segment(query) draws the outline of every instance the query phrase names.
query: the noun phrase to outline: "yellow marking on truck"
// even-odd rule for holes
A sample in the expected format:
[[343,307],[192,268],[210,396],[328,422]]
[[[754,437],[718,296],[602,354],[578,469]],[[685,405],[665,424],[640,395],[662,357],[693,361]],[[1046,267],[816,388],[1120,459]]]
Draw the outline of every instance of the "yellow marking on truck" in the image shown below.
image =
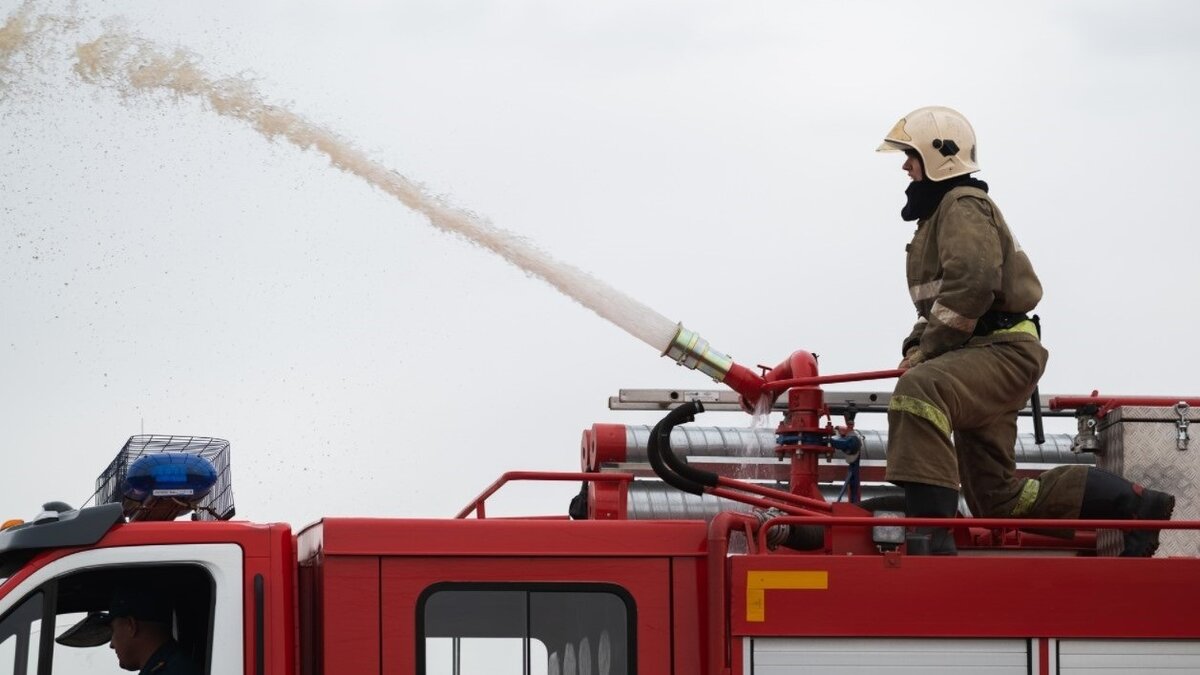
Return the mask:
[[765,590],[828,590],[828,571],[756,571],[752,570],[747,572],[747,597],[746,620],[752,622],[765,622]]

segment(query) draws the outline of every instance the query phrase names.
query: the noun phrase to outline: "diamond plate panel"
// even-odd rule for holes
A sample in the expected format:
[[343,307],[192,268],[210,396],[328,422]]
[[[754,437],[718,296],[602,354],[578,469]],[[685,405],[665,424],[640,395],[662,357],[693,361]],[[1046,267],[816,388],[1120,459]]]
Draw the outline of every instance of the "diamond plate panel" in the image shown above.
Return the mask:
[[[1200,410],[1193,408],[1187,412],[1190,427],[1188,449],[1181,451],[1177,449],[1177,421],[1180,417],[1172,407],[1117,407],[1100,423],[1099,434],[1102,451],[1097,454],[1098,466],[1145,486],[1176,495],[1176,505],[1173,515],[1174,520],[1200,520],[1200,499],[1197,495],[1197,488],[1200,484]],[[1160,546],[1155,557],[1178,556],[1200,556],[1200,531],[1164,531],[1160,537]],[[1121,532],[1101,529],[1098,534],[1098,551],[1100,555],[1118,555],[1122,547]]]

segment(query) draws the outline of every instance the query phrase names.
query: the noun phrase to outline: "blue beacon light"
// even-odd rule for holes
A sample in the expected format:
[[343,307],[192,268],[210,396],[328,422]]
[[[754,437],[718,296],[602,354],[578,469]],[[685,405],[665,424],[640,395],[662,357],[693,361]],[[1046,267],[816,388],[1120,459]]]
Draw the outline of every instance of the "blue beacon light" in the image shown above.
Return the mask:
[[152,497],[178,498],[182,501],[194,503],[204,498],[213,487],[217,479],[217,472],[212,463],[199,455],[183,452],[163,452],[142,456],[129,466],[122,487],[123,496],[127,499],[141,503]]

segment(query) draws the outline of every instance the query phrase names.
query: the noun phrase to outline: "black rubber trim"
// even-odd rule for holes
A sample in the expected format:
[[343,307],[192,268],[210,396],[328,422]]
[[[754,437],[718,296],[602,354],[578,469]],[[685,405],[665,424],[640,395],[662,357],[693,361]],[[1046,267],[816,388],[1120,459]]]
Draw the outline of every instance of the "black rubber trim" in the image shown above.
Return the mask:
[[265,587],[263,574],[256,574],[254,578],[254,597],[255,665],[255,675],[265,675]]
[[[52,675],[52,659],[56,630],[48,630],[42,629],[40,635],[38,648],[39,656],[37,671],[37,675]],[[43,614],[42,627],[55,627],[57,608],[58,581],[54,580],[42,587],[43,597]]]

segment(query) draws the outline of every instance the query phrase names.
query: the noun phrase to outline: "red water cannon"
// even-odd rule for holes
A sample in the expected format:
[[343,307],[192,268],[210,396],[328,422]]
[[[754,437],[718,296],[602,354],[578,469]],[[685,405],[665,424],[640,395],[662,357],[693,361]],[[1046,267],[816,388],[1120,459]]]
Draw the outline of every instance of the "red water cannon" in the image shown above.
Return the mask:
[[[816,355],[800,349],[761,376],[735,362],[727,355],[713,349],[705,339],[680,324],[677,333],[663,354],[683,366],[703,372],[739,393],[747,410],[769,410],[779,396],[787,391],[787,409],[777,429],[777,452],[781,458],[791,458],[790,492],[807,500],[824,501],[818,487],[819,460],[839,449],[854,455],[856,438],[853,434],[853,413],[847,414],[845,426],[835,427],[831,422],[821,384],[861,381],[899,377],[904,371],[900,369],[820,376]],[[692,484],[708,484],[692,475]],[[669,439],[666,439],[667,451],[664,455],[669,455]]]
[[[783,391],[787,391],[787,409],[782,420],[776,429],[777,439],[776,453],[782,458],[791,459],[790,487],[793,493],[816,498],[821,498],[817,477],[819,459],[833,455],[834,448],[828,443],[834,434],[822,388],[807,381],[818,376],[817,356],[800,349],[765,374],[765,396],[773,402]],[[802,380],[797,386],[787,386],[786,382]],[[828,418],[823,427],[821,417]]]

